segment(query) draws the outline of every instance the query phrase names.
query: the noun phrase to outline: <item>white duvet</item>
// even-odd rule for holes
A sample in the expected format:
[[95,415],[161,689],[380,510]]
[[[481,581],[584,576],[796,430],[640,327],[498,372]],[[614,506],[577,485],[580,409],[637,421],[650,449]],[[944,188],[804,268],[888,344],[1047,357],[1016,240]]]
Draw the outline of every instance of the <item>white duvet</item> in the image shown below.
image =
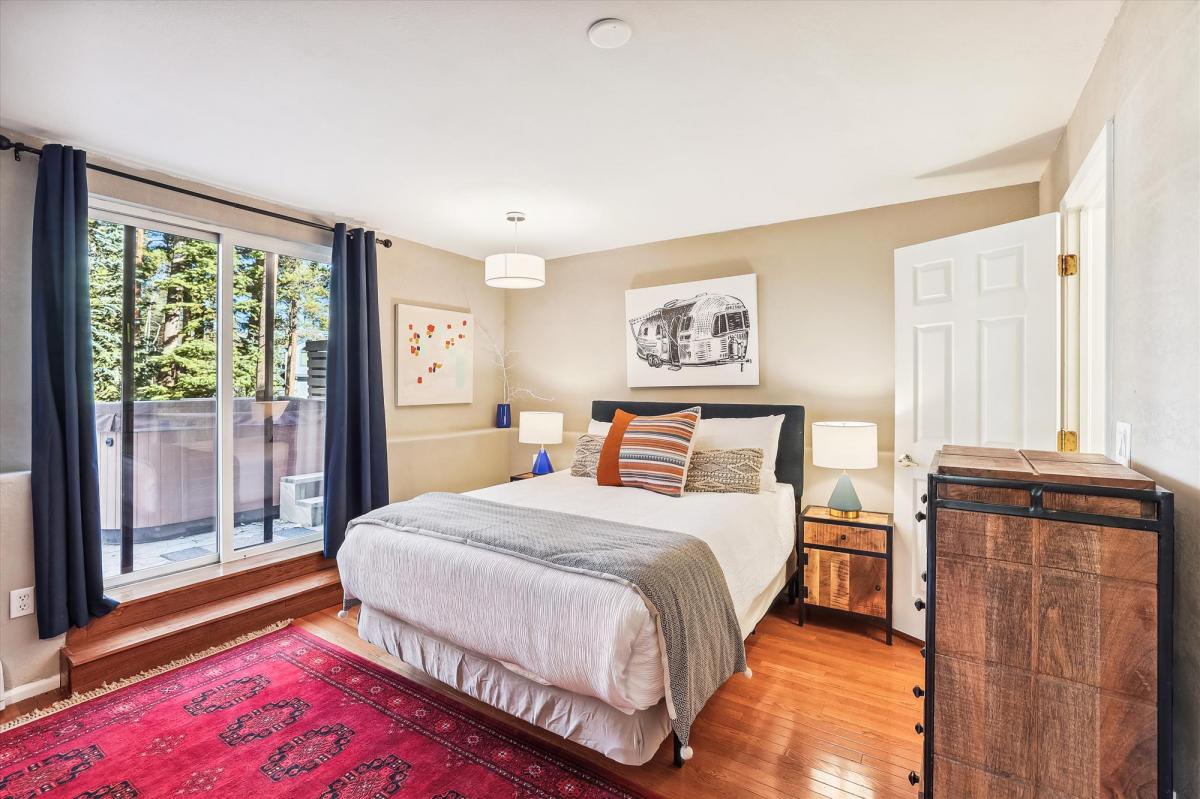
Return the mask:
[[[639,594],[628,584],[558,569],[492,551],[368,524],[355,525],[337,557],[345,591],[368,605],[460,647],[491,658],[529,678],[601,700],[627,713],[651,707],[664,697],[662,662],[654,621]],[[761,494],[688,494],[676,499],[637,489],[598,486],[592,478],[577,478],[561,473],[490,487],[469,493],[480,498],[514,505],[555,510],[691,534],[707,542],[725,574],[737,615],[746,627],[756,601],[777,577],[794,545],[794,495],[789,485]]]

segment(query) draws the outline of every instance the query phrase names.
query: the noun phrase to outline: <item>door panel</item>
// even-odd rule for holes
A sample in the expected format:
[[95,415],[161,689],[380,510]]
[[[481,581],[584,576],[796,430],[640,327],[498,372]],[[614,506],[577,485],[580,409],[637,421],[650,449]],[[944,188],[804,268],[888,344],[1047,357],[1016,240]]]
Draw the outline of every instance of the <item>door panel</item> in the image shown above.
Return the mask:
[[924,637],[924,621],[906,594],[922,596],[925,549],[923,524],[913,522],[931,459],[940,446],[948,443],[1016,448],[1055,449],[1057,425],[1057,292],[1058,214],[1050,214],[899,249],[895,251],[896,432],[895,451],[901,467],[895,470],[895,542],[897,597],[895,627],[908,634]]

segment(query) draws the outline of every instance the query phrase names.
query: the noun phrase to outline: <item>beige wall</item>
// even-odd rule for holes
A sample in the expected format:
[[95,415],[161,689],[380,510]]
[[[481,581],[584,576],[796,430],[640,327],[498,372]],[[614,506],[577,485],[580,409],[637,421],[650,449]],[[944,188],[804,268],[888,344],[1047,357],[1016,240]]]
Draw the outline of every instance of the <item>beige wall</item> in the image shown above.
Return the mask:
[[[520,409],[552,408],[564,411],[567,431],[585,430],[592,399],[682,400],[803,404],[809,421],[848,419],[872,421],[879,425],[880,468],[853,476],[865,508],[892,510],[894,427],[894,323],[893,252],[896,248],[1036,215],[1039,208],[1036,183],[810,219],[648,244],[556,260],[549,263],[545,288],[508,294],[508,341],[518,353],[515,381],[555,400],[551,403],[525,402]],[[756,387],[626,389],[624,291],[628,289],[754,272],[758,277],[760,385]],[[811,467],[811,453],[806,471],[805,502],[820,503],[830,494],[837,474]],[[897,598],[911,595],[911,586],[900,584],[912,571],[897,568]],[[569,445],[552,452],[557,467],[569,465]],[[526,467],[533,448],[521,446],[512,463]],[[914,623],[900,628],[918,635],[923,633]]]
[[[382,348],[391,494],[397,499],[432,489],[465,490],[506,480],[509,454],[506,435],[490,429],[500,392],[498,377],[485,353],[477,350],[473,404],[402,408],[395,407],[393,303],[402,302],[470,310],[503,341],[505,321],[504,293],[483,286],[481,262],[393,237],[393,248],[378,248]],[[28,155],[16,163],[7,152],[0,159],[0,376],[0,472],[4,472],[2,508],[27,508],[29,458],[30,376],[29,305],[30,244],[37,159]],[[60,641],[38,642],[34,617],[8,619],[7,592],[33,584],[32,544],[28,519],[19,511],[0,513],[0,658],[5,665],[4,688],[12,688],[57,674]],[[240,211],[91,171],[88,184],[91,192],[263,235],[328,245],[328,233]],[[315,218],[261,201],[225,194],[235,199],[304,218]],[[36,146],[34,138],[5,130],[5,134]],[[204,192],[224,194],[208,187],[191,185]],[[159,177],[169,182],[188,186],[183,180]]]
[[1127,2],[1116,20],[1041,184],[1041,208],[1053,211],[1107,119],[1114,119],[1113,200],[1110,214],[1113,236],[1109,297],[1112,332],[1110,420],[1131,422],[1133,465],[1176,493],[1175,591],[1175,778],[1180,799],[1200,798],[1200,418],[1200,40],[1200,4],[1189,2]]

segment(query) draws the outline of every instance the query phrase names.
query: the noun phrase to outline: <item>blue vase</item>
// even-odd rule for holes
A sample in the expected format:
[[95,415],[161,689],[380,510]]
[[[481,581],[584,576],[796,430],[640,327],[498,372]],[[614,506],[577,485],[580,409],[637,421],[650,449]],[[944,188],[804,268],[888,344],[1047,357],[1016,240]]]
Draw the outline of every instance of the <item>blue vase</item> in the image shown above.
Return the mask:
[[511,406],[507,403],[501,403],[497,405],[496,414],[496,420],[495,424],[496,428],[511,428],[512,424],[511,413]]

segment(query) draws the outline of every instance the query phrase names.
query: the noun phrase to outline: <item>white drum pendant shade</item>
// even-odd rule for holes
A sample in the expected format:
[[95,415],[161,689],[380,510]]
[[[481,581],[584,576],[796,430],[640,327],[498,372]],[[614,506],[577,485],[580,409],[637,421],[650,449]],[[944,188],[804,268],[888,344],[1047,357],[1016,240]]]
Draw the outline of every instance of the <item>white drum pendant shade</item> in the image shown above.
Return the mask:
[[487,256],[485,260],[485,283],[490,287],[506,289],[521,289],[542,287],[545,283],[545,260],[537,255],[513,252]]

